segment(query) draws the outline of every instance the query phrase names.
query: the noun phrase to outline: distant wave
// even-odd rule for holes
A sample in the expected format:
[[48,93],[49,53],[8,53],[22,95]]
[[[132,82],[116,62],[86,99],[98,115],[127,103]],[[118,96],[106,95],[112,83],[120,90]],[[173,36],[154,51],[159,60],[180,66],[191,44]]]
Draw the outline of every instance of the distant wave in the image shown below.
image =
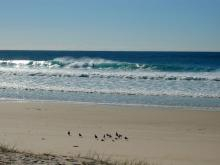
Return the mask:
[[169,71],[190,72],[209,72],[216,71],[216,68],[205,67],[193,66],[170,65],[168,64],[148,64],[132,63],[116,61],[103,59],[101,58],[87,58],[89,57],[77,58],[67,57],[63,57],[61,58],[56,58],[52,60],[44,61],[22,60],[0,60],[0,67],[4,67],[23,68],[48,68],[52,69],[53,68],[57,69],[61,68],[72,69],[109,69],[134,70],[138,70],[157,71]]

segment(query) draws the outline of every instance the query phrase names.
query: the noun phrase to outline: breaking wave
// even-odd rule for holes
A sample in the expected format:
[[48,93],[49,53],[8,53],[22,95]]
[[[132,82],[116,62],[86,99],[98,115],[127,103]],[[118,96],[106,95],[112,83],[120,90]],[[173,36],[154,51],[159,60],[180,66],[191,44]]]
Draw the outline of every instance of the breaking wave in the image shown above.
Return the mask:
[[158,64],[134,63],[116,61],[99,58],[90,58],[86,57],[78,58],[67,57],[64,57],[60,58],[56,58],[52,60],[45,61],[23,60],[0,60],[0,67],[4,67],[25,68],[53,68],[60,69],[58,68],[75,69],[108,69],[135,70],[139,70],[158,71],[165,71],[192,72],[210,72],[217,71],[217,69],[215,68],[210,67],[192,66],[180,65]]

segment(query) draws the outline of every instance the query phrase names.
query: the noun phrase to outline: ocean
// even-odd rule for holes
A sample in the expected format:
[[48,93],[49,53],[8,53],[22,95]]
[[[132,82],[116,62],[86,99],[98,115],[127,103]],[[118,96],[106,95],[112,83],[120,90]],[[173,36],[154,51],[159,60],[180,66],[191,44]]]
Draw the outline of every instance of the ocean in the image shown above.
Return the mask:
[[0,50],[0,100],[19,100],[62,101],[84,102],[95,103],[127,105],[160,106],[179,106],[202,107],[220,107],[220,52],[154,52],[148,51],[144,52],[132,51],[8,51]]

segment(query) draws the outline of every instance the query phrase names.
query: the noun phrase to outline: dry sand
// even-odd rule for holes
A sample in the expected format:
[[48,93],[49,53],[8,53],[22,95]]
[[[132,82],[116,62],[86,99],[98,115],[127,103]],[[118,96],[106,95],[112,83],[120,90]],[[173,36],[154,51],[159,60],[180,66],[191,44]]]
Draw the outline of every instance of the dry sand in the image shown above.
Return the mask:
[[[199,110],[186,108],[171,108],[124,106],[95,105],[87,104],[59,103],[45,102],[0,102],[0,143],[14,145],[17,149],[29,151],[37,153],[49,153],[61,155],[78,155],[76,154],[87,155],[97,153],[104,157],[110,157],[113,159],[137,159],[163,165],[220,165],[220,112]],[[113,143],[109,138],[103,142],[95,140],[94,133],[101,137],[105,133],[115,134],[116,131],[124,135],[128,136],[129,140],[117,140]],[[71,131],[71,136],[67,136],[67,131]],[[79,131],[83,136],[81,139],[78,135]]]

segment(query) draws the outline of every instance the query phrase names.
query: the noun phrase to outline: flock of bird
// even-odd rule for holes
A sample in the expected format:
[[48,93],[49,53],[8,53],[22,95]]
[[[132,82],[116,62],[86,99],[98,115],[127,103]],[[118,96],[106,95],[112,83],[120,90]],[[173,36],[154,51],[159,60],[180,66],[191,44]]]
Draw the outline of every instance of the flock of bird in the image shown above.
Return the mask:
[[[108,139],[112,140],[112,142],[115,142],[117,140],[124,140],[122,139],[127,140],[128,140],[128,137],[127,136],[123,136],[123,135],[118,133],[117,131],[115,134],[116,135],[114,135],[107,133],[100,137],[96,134],[94,134],[94,138],[97,140],[101,140],[103,142]],[[83,138],[83,135],[80,133],[78,133],[78,136],[81,138]],[[67,133],[68,136],[71,136],[71,132],[69,130]]]

